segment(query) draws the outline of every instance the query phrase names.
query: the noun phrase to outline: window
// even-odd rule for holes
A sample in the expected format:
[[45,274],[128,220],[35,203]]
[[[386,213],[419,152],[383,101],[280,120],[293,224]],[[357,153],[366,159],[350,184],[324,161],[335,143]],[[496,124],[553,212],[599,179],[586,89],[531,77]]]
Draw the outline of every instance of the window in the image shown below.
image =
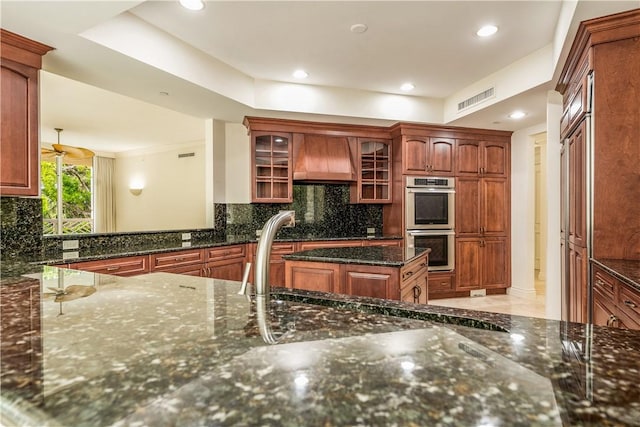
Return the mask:
[[[41,161],[41,186],[44,234],[68,234],[91,233],[93,229],[92,200],[93,188],[93,170],[90,159],[81,161],[68,160],[64,157],[56,156],[52,159]],[[62,189],[58,192],[58,182],[62,182]]]

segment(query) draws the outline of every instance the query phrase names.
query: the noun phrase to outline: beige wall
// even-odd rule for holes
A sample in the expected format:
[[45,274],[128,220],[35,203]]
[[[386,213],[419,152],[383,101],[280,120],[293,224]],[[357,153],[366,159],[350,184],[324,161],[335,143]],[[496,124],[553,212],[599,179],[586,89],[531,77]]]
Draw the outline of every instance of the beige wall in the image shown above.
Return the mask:
[[225,165],[225,203],[251,203],[251,167],[250,154],[251,142],[245,126],[239,123],[225,123],[225,153],[224,157]]
[[[198,228],[206,228],[204,141],[193,143],[159,147],[152,151],[119,153],[116,159],[116,226],[118,232]],[[130,184],[140,181],[144,186],[141,194],[135,197],[129,190]],[[193,157],[178,158],[179,153],[195,153]]]

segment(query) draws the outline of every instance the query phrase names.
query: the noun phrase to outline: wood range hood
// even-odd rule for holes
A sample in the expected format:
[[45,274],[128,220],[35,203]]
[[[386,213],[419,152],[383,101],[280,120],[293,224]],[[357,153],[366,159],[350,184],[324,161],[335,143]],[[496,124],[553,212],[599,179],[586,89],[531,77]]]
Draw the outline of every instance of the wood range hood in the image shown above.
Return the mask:
[[293,180],[300,182],[329,183],[336,182],[352,182],[357,180],[354,158],[355,150],[351,148],[350,138],[322,135],[305,134],[293,139]]

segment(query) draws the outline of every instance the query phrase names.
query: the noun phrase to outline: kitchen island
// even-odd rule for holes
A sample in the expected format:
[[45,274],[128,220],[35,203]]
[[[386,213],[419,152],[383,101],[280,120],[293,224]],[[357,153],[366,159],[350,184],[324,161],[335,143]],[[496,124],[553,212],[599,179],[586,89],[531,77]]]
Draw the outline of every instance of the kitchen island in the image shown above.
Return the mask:
[[[33,265],[30,272],[10,273],[3,266],[2,293],[2,420],[4,424],[97,426],[104,425],[588,425],[637,425],[640,418],[640,333],[508,315],[468,311],[368,298],[277,288],[261,319],[255,299],[238,294],[238,282],[157,273],[128,278]],[[277,339],[277,345],[267,345],[261,333],[266,329]]]
[[413,249],[409,252],[400,247],[368,247],[347,247],[325,248],[296,252],[283,256],[285,260],[285,286],[289,288],[338,293],[347,295],[389,299],[420,303],[427,303],[428,285],[427,269],[429,249]]

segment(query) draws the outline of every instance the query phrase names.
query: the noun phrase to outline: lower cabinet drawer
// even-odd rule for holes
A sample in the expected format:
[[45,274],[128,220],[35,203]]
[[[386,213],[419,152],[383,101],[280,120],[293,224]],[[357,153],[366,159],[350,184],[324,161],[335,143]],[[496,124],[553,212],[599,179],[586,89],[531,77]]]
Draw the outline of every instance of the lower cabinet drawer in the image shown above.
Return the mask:
[[619,298],[618,305],[619,309],[637,323],[640,323],[640,294],[628,288],[627,286],[620,284],[619,293]]
[[194,264],[202,264],[204,261],[203,250],[188,250],[186,251],[179,251],[164,253],[150,255],[151,271],[165,271],[168,269],[172,269],[176,267]]
[[454,277],[450,275],[442,276],[435,274],[429,274],[429,282],[428,280],[429,293],[447,292],[451,292],[455,290],[455,282]]
[[92,261],[70,264],[69,268],[96,273],[123,276],[130,276],[147,273],[149,272],[148,261],[148,256],[134,256],[132,257],[118,258],[106,260]]
[[238,245],[224,246],[212,248],[205,249],[205,260],[206,262],[218,260],[224,258],[241,257],[245,257],[246,253],[246,245],[242,244],[243,245]]

